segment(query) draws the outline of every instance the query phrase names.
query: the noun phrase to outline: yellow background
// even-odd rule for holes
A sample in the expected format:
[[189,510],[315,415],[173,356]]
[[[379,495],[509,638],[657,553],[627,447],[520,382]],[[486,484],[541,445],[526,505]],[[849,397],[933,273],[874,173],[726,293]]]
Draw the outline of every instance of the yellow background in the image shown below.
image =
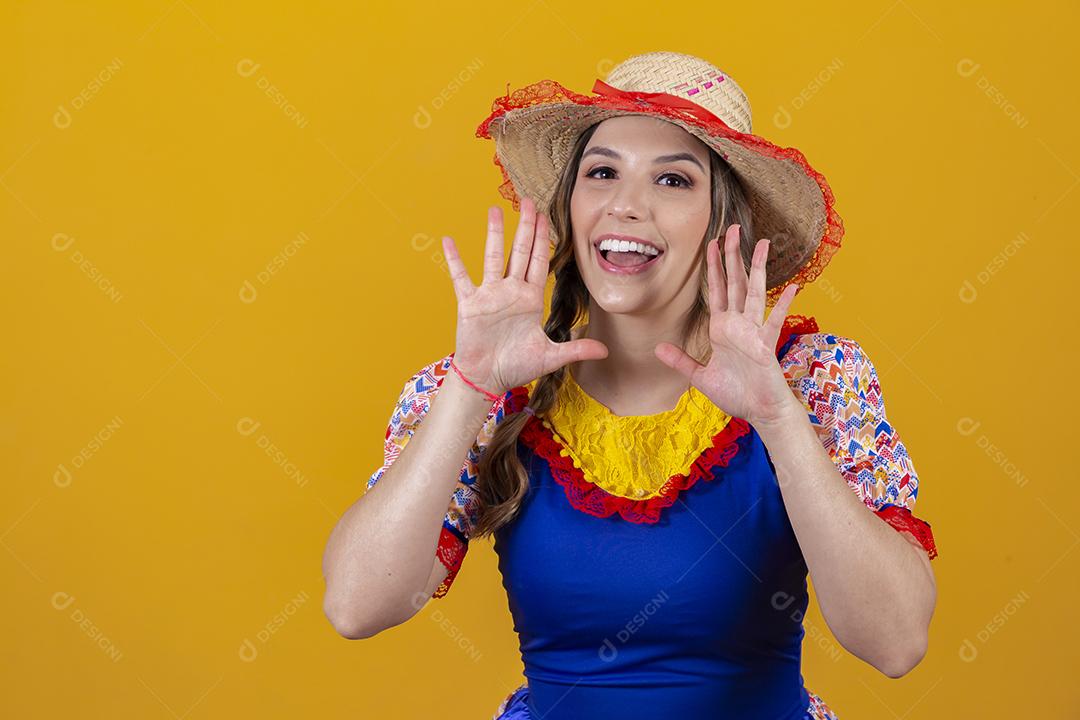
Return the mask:
[[501,201],[490,142],[472,136],[497,94],[549,76],[582,93],[627,55],[663,48],[704,56],[735,77],[752,99],[755,133],[800,150],[830,179],[847,232],[840,254],[791,309],[861,343],[878,368],[888,409],[922,476],[917,513],[935,526],[939,596],[927,658],[909,675],[892,681],[836,645],[815,606],[807,620],[804,677],[842,718],[1078,717],[1080,655],[1074,612],[1080,556],[1074,433],[1076,321],[1072,302],[1077,260],[1076,7],[1067,2],[969,3],[887,0],[839,5],[588,3],[539,0],[491,5],[301,3],[294,6],[161,0],[94,7],[87,3],[5,3],[0,11],[0,176],[5,318],[0,578],[3,588],[2,717],[329,717],[486,718],[522,677],[516,639],[489,542],[475,542],[451,593],[375,639],[351,642],[337,636],[323,615],[320,559],[329,530],[380,462],[385,424],[405,378],[454,347],[455,296],[438,253],[441,234],[453,236],[479,280],[486,207]]

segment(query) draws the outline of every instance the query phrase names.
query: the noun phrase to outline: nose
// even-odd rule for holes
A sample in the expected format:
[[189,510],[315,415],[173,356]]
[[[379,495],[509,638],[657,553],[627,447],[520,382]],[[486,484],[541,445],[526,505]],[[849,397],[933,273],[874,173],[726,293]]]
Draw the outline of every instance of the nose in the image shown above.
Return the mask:
[[645,217],[647,200],[644,193],[636,182],[623,180],[616,184],[608,200],[608,214],[619,221],[638,221]]

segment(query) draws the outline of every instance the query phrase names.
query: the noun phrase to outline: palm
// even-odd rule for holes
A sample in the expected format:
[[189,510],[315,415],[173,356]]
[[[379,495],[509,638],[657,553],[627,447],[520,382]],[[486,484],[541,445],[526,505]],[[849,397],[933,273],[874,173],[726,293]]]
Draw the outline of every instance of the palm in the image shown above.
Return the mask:
[[749,280],[737,254],[739,226],[733,225],[728,229],[725,250],[729,278],[725,281],[719,259],[719,243],[710,242],[707,251],[710,308],[709,337],[712,352],[707,364],[702,365],[675,345],[662,342],[656,349],[657,356],[665,363],[684,374],[693,385],[727,413],[755,424],[772,421],[790,409],[793,398],[775,356],[775,348],[783,321],[797,286],[789,285],[780,296],[767,321],[763,322],[765,303],[765,269],[769,240],[759,241],[755,247]]
[[604,358],[607,354],[606,346],[596,340],[581,339],[558,343],[551,340],[541,326],[550,249],[547,217],[535,212],[535,204],[529,197],[522,200],[522,217],[517,228],[509,260],[503,264],[503,226],[499,208],[489,210],[483,281],[480,287],[473,285],[451,238],[444,239],[444,248],[458,302],[458,321],[455,356],[456,365],[482,387],[495,392],[504,392],[578,360]]
[[[457,348],[479,348],[490,367],[490,374],[494,387],[511,388],[559,367],[560,349],[543,331],[542,324],[544,301],[543,288],[510,276],[496,282],[483,285],[459,304],[457,342]],[[460,366],[478,369],[486,365],[478,357],[463,356],[459,350],[455,355]]]

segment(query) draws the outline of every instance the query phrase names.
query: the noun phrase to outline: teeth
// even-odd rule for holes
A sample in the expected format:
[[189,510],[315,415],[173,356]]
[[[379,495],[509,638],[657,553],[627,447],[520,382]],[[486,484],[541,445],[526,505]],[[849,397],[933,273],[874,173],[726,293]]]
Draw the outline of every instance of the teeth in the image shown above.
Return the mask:
[[658,255],[659,251],[651,246],[640,243],[629,241],[621,241],[613,239],[602,240],[597,248],[601,251],[609,250],[617,252],[636,252],[652,256]]

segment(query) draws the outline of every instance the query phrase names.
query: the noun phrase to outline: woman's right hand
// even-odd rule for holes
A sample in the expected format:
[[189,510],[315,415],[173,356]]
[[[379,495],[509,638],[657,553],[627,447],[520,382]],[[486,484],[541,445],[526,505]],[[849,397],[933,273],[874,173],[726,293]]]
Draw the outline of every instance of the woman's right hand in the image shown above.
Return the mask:
[[502,211],[497,205],[489,208],[483,280],[479,288],[473,284],[451,237],[443,236],[443,247],[458,303],[455,364],[468,379],[494,394],[501,394],[573,362],[607,357],[608,349],[600,341],[585,338],[559,343],[550,340],[542,326],[545,287],[549,264],[549,221],[545,214],[536,214],[535,202],[526,196],[521,203],[522,212],[508,262],[504,268],[503,250],[504,238]]

